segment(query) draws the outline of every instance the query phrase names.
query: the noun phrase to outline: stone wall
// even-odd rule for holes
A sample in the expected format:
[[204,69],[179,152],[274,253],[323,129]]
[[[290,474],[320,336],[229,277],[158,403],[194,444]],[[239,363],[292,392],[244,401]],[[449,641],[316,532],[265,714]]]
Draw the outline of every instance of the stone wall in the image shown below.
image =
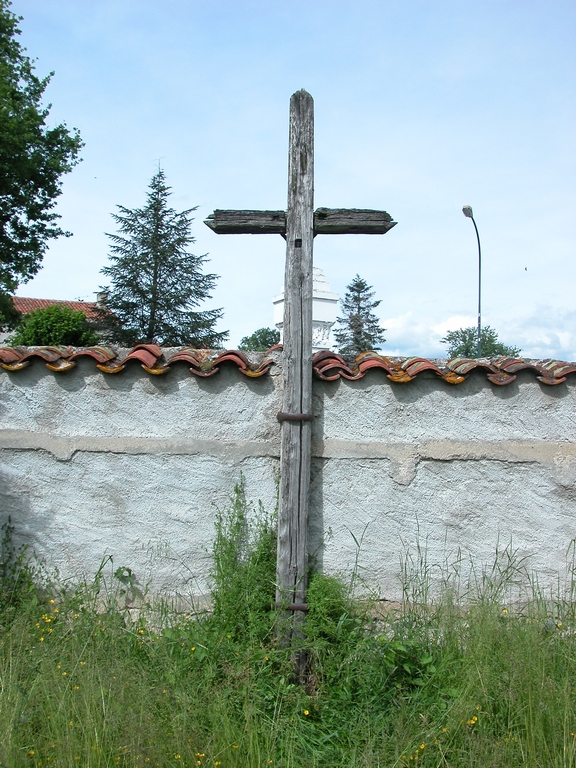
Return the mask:
[[[274,352],[271,370],[258,378],[246,377],[235,364],[223,362],[215,376],[198,378],[181,362],[162,375],[150,375],[133,359],[115,376],[99,371],[92,358],[78,357],[74,369],[53,373],[37,358],[25,369],[0,372],[0,520],[11,516],[18,535],[65,578],[94,574],[104,556],[112,554],[115,566],[128,566],[156,592],[206,594],[216,513],[225,507],[236,482],[243,476],[248,496],[271,510],[275,507],[280,428],[277,419],[282,387],[281,352]],[[358,381],[314,379],[314,404],[311,539],[312,554],[327,571],[351,571],[357,559],[364,578],[390,599],[399,598],[399,559],[405,548],[425,543],[432,564],[459,550],[479,563],[492,561],[496,548],[510,545],[538,571],[541,584],[553,585],[575,533],[576,467],[575,407],[576,377],[551,387],[540,383],[532,371],[520,371],[513,383],[498,388],[478,369],[456,387],[427,370],[408,383],[392,383],[381,370],[371,370]]]

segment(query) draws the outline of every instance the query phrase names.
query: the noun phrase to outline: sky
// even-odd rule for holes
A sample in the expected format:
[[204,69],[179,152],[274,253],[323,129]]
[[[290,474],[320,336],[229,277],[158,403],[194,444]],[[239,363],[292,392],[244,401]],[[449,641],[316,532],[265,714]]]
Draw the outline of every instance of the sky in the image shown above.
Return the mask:
[[258,328],[273,325],[273,300],[283,284],[285,245],[280,235],[215,235],[202,222],[215,209],[281,209],[286,207],[289,98],[304,87],[315,100],[315,206],[385,209],[399,224],[384,236],[353,235],[317,236],[313,260],[340,296],[357,273],[368,282],[381,302],[376,311],[387,331],[383,354],[441,358],[447,349],[440,341],[447,331],[477,324],[478,250],[472,221],[462,215],[462,205],[472,205],[482,244],[482,322],[496,329],[502,341],[521,347],[524,357],[576,360],[576,99],[576,3],[559,0],[355,0],[204,0],[50,0],[13,0],[12,11],[22,17],[20,38],[41,77],[55,71],[45,97],[52,105],[48,124],[78,127],[85,143],[80,164],[65,177],[58,205],[62,227],[74,235],[51,243],[39,274],[16,292],[23,297],[91,300],[106,280],[99,272],[107,263],[115,206],[142,207],[149,182],[161,162],[172,190],[171,205],[179,211],[198,205],[193,224],[194,254],[209,254],[206,269],[220,276],[212,296],[201,308],[224,308],[219,330],[229,330],[229,348]]

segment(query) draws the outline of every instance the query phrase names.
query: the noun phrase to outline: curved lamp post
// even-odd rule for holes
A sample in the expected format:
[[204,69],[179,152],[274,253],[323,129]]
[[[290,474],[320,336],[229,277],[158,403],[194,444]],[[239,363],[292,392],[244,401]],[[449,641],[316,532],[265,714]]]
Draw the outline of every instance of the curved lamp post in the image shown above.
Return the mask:
[[478,229],[473,214],[472,206],[465,205],[462,210],[465,216],[471,219],[474,225],[478,246],[478,318],[477,341],[477,357],[481,358],[481,247]]

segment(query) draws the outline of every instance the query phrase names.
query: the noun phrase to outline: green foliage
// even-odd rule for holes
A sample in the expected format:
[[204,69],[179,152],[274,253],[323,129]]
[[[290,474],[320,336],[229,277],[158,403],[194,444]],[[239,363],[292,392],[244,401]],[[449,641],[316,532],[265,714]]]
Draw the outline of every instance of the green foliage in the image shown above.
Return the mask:
[[52,346],[59,345],[82,346],[90,346],[98,343],[98,338],[83,312],[74,310],[66,305],[56,304],[48,307],[37,309],[24,316],[10,340],[11,346]]
[[32,559],[29,555],[27,547],[23,546],[18,548],[14,544],[14,527],[9,517],[0,529],[0,614],[4,614],[4,619],[12,618],[14,609],[32,596],[35,596],[37,589],[38,569],[34,567]]
[[[478,357],[478,333],[476,327],[469,327],[448,332],[441,342],[448,345],[447,355],[451,358],[459,357],[474,359]],[[522,352],[520,348],[510,345],[506,345],[498,340],[498,333],[489,326],[484,326],[481,330],[480,338],[481,344],[481,357],[507,356],[516,357]]]
[[280,334],[277,329],[265,328],[260,328],[251,335],[241,339],[238,349],[242,351],[266,351],[280,342]]
[[347,287],[347,291],[342,302],[343,316],[337,318],[338,325],[333,333],[340,353],[347,357],[354,357],[362,352],[379,348],[381,344],[385,342],[384,333],[385,329],[381,328],[379,321],[373,310],[380,305],[381,300],[371,301],[374,293],[364,279],[357,275]]
[[270,632],[274,615],[272,609],[275,599],[276,536],[273,522],[260,507],[257,511],[247,503],[244,485],[241,481],[236,487],[228,509],[218,515],[213,553],[213,583],[212,598],[215,621],[227,632],[238,638],[249,636],[254,633],[262,638]]
[[[547,600],[532,587],[512,553],[498,553],[495,565],[459,587],[445,576],[445,587],[432,602],[426,581],[433,567],[443,573],[443,566],[428,566],[423,549],[404,563],[405,593],[422,601],[397,605],[353,598],[347,585],[331,575],[312,573],[308,593],[309,611],[302,643],[310,662],[305,686],[291,681],[291,648],[280,648],[272,632],[274,585],[272,521],[248,503],[241,484],[217,523],[213,571],[213,610],[180,611],[140,601],[138,610],[132,605],[138,584],[134,571],[106,559],[92,583],[20,590],[18,601],[0,601],[0,765],[88,765],[93,768],[190,765],[229,768],[361,768],[422,766],[429,768],[504,766],[508,768],[576,768],[576,621],[573,601],[574,567],[566,599]],[[19,567],[9,566],[7,583],[12,584]],[[122,608],[129,591],[131,610]]]
[[171,189],[166,184],[164,172],[159,169],[150,182],[146,205],[142,208],[132,209],[118,206],[120,213],[112,215],[119,228],[119,234],[108,234],[111,240],[110,265],[102,269],[102,273],[111,280],[111,286],[100,289],[107,293],[106,308],[102,310],[100,319],[104,335],[108,340],[129,345],[144,342],[155,342],[165,345],[190,345],[198,348],[221,347],[229,332],[217,332],[214,327],[223,314],[221,309],[199,311],[194,309],[209,297],[218,276],[212,274],[203,274],[201,270],[207,256],[194,256],[187,248],[195,241],[190,232],[192,219],[189,215],[195,208],[179,212],[167,205]]
[[19,323],[22,317],[21,313],[16,310],[13,303],[13,297],[0,289],[0,331],[13,331]]
[[61,178],[77,164],[79,152],[83,144],[77,129],[69,130],[63,123],[49,129],[46,125],[50,108],[42,105],[43,95],[53,73],[40,80],[34,73],[34,65],[17,39],[19,18],[11,12],[9,0],[0,0],[0,283],[0,291],[13,292],[20,282],[28,281],[38,270],[50,239],[67,234],[55,224],[60,217],[53,210],[62,187]]

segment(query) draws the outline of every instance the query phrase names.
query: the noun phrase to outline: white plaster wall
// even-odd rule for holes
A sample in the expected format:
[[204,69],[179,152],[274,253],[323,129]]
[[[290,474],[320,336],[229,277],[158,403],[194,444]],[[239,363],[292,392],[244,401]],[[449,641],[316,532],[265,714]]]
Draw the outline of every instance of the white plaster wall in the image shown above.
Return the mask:
[[[249,498],[262,501],[269,510],[275,507],[279,445],[280,365],[260,379],[248,379],[229,364],[213,377],[198,380],[182,363],[163,376],[150,376],[134,361],[122,374],[103,375],[90,360],[83,359],[68,373],[50,373],[40,360],[18,373],[0,373],[0,519],[11,515],[21,541],[26,541],[66,578],[93,574],[104,556],[111,553],[117,566],[130,566],[143,584],[150,580],[152,590],[200,596],[206,594],[216,511],[223,508],[242,473]],[[477,372],[461,385],[451,386],[426,373],[410,384],[393,384],[378,370],[359,381],[315,382],[311,531],[311,551],[327,571],[351,571],[357,558],[364,578],[392,600],[400,597],[399,558],[407,545],[426,544],[431,564],[459,550],[479,564],[493,560],[496,547],[509,544],[537,570],[542,584],[553,586],[571,540],[576,537],[576,465],[575,408],[576,380],[548,388],[526,372],[508,387],[496,388]],[[359,554],[354,540],[363,540]]]

